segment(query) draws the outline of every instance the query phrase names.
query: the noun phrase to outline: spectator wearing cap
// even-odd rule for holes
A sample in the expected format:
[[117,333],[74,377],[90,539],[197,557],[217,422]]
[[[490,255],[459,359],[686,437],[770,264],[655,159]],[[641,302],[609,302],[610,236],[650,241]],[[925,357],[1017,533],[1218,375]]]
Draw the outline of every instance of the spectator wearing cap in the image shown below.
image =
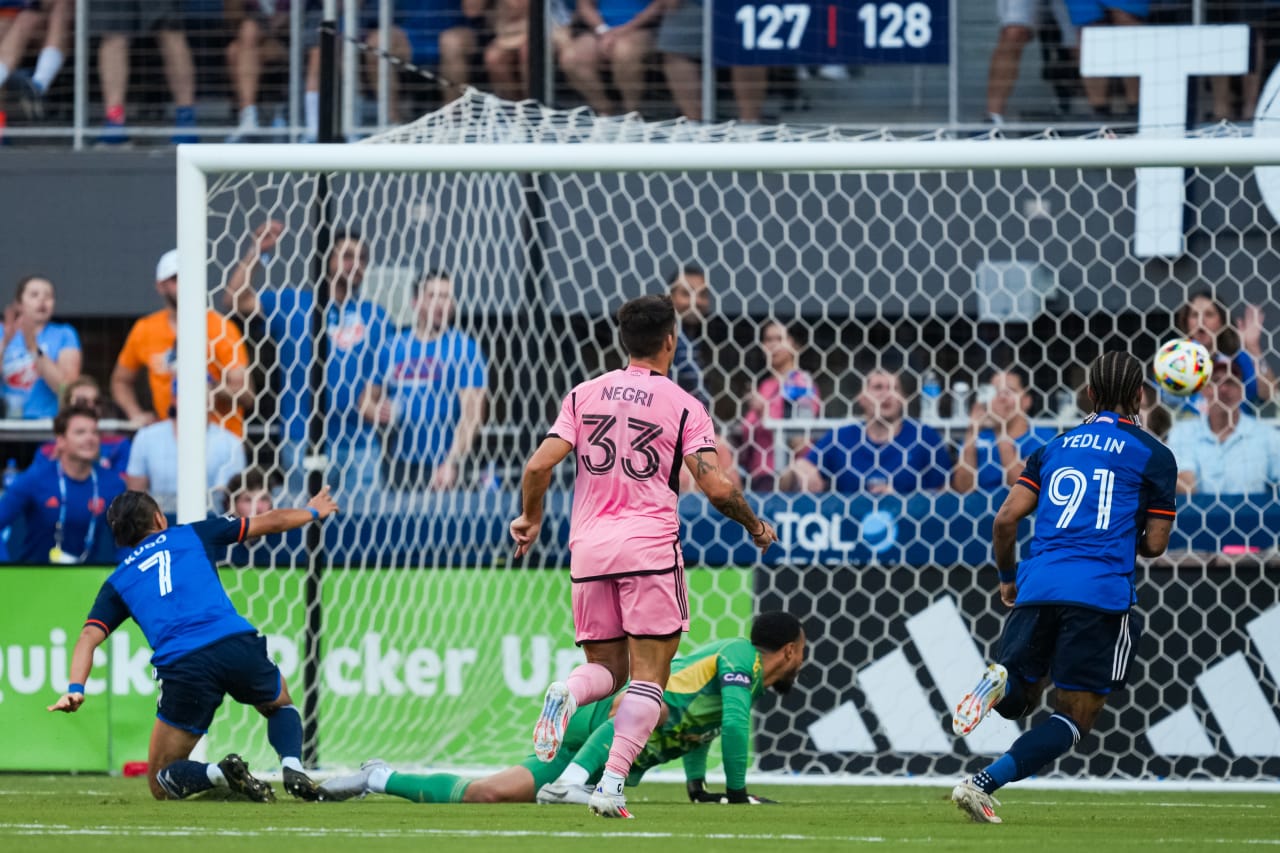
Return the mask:
[[1181,421],[1172,425],[1166,442],[1175,456],[1178,467],[1178,492],[1184,494],[1254,494],[1268,492],[1280,483],[1280,433],[1273,427],[1264,424],[1242,410],[1245,396],[1243,374],[1238,361],[1221,353],[1215,356],[1212,379],[1202,391],[1205,398],[1205,413],[1197,419]]
[[[136,427],[140,428],[170,417],[176,378],[177,307],[179,254],[173,249],[161,256],[156,268],[156,288],[166,304],[163,308],[138,320],[131,329],[112,373],[110,385],[113,400]],[[240,330],[231,320],[209,309],[206,313],[207,321],[208,375],[213,394],[209,418],[242,440],[244,433],[243,413],[253,402],[253,390],[248,375],[248,355]],[[146,371],[151,400],[150,408],[144,407],[138,396],[135,384],[140,373]]]

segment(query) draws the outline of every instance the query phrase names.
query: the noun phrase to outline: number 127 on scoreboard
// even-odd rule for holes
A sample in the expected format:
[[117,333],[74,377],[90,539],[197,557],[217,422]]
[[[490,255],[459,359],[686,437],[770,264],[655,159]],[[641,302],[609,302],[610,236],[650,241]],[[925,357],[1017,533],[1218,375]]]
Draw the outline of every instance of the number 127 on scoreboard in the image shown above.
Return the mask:
[[949,58],[949,0],[801,0],[797,2],[755,2],[751,0],[711,0],[713,7],[715,61],[719,65],[921,64],[945,64]]

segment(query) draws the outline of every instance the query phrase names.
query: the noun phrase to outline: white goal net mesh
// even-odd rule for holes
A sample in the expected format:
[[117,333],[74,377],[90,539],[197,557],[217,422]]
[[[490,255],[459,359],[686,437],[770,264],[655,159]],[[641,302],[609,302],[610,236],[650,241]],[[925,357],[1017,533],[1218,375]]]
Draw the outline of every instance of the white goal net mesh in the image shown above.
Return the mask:
[[[1110,701],[1087,747],[1061,760],[1053,772],[1108,778],[1273,778],[1280,770],[1280,624],[1275,567],[1280,446],[1275,443],[1270,363],[1280,267],[1275,220],[1252,169],[1177,169],[1182,203],[1173,256],[1138,256],[1137,171],[1072,166],[1073,142],[1044,140],[1062,155],[1056,168],[887,172],[300,172],[287,168],[210,176],[207,203],[211,305],[241,322],[259,391],[246,419],[251,461],[277,480],[276,502],[300,501],[307,422],[320,419],[342,517],[323,531],[322,572],[309,576],[304,533],[233,551],[226,583],[276,649],[298,705],[310,695],[309,746],[324,766],[351,765],[375,754],[402,766],[501,766],[523,758],[544,684],[577,662],[570,622],[566,540],[572,466],[563,465],[550,494],[542,541],[527,564],[512,564],[506,525],[517,512],[520,466],[546,430],[563,394],[579,380],[621,363],[610,316],[626,298],[672,289],[683,310],[679,381],[705,396],[752,503],[778,526],[782,541],[761,561],[738,526],[724,522],[697,493],[680,499],[694,628],[685,646],[746,632],[753,612],[785,608],[805,620],[812,658],[795,692],[758,705],[754,766],[765,771],[943,776],[974,769],[1027,726],[994,719],[963,740],[950,736],[949,710],[994,652],[1002,620],[990,554],[990,523],[1018,459],[1001,461],[995,429],[1014,436],[1021,457],[1059,428],[1077,423],[1085,368],[1099,352],[1120,347],[1147,361],[1162,341],[1186,332],[1203,337],[1223,356],[1229,377],[1192,401],[1153,396],[1144,420],[1173,443],[1195,482],[1181,502],[1170,559],[1138,568],[1138,605],[1146,626],[1129,689]],[[372,142],[561,143],[570,161],[579,142],[782,141],[813,145],[841,137],[838,131],[642,123],[502,102],[476,94]],[[912,442],[836,457],[844,426],[875,404],[889,417],[900,398]],[[257,715],[228,706],[211,732],[212,750],[235,748],[267,765],[274,761]],[[328,363],[320,402],[309,391],[311,309],[321,280],[346,299],[327,309]],[[1261,432],[1210,441],[1200,416],[1215,405],[1230,406]],[[278,222],[278,241],[261,246],[253,236],[264,223]]]

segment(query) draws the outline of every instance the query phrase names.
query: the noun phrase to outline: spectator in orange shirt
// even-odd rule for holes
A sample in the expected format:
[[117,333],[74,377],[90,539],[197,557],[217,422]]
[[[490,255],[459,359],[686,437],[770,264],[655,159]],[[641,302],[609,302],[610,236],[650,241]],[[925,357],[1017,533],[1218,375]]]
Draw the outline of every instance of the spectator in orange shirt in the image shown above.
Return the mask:
[[[176,379],[177,295],[178,254],[174,249],[161,257],[156,267],[156,288],[165,301],[165,307],[138,320],[132,327],[112,373],[110,385],[113,399],[133,424],[139,428],[170,416]],[[248,355],[240,330],[231,320],[209,309],[207,313],[208,374],[212,389],[213,409],[209,418],[240,438],[244,436],[243,412],[251,405],[254,393],[248,377]],[[146,369],[153,407],[145,410],[137,397],[135,383],[139,371]]]

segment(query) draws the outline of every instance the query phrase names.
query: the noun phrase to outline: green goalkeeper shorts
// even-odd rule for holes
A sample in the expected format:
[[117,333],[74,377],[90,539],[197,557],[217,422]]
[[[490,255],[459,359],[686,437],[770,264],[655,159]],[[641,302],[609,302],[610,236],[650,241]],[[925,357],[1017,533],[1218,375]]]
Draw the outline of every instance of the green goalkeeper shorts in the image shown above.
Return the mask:
[[578,709],[571,718],[566,729],[564,740],[554,759],[549,762],[543,762],[533,755],[518,764],[529,770],[533,776],[535,793],[544,785],[556,781],[573,760],[576,754],[594,730],[609,720],[613,697],[611,696]]

